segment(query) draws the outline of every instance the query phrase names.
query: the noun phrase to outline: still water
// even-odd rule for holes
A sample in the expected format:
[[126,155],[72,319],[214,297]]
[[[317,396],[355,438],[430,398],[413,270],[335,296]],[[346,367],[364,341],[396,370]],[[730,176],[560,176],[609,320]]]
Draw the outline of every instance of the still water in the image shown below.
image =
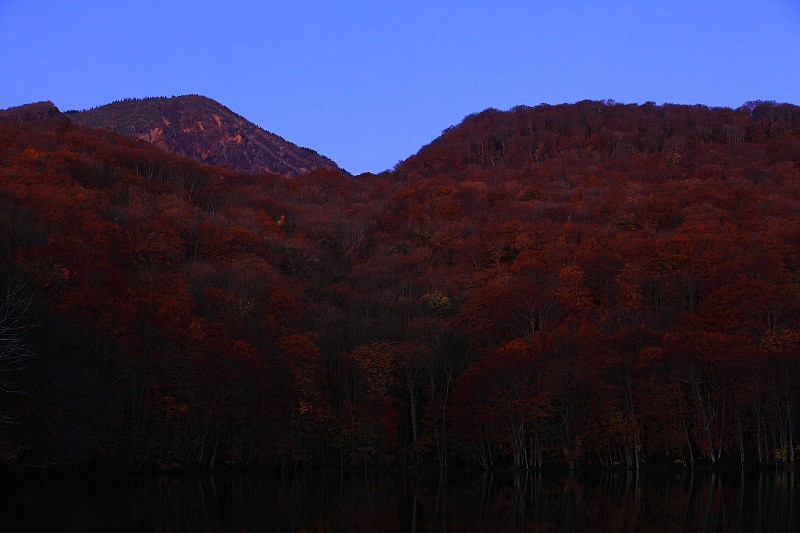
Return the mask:
[[312,473],[280,475],[148,476],[103,477],[91,476],[30,476],[0,479],[2,531],[175,531],[370,532],[420,531],[441,532],[603,531],[800,532],[800,501],[793,471],[739,471],[718,473],[633,473],[623,472],[577,473],[560,475],[456,473],[425,475]]

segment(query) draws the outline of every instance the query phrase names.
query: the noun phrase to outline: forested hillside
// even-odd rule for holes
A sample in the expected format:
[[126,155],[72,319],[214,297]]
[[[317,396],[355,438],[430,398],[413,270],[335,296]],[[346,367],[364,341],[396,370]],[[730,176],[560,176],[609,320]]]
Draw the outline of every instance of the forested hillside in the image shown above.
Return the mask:
[[390,173],[351,177],[326,168],[292,178],[244,174],[177,158],[142,142],[53,119],[22,123],[0,119],[0,415],[0,459],[9,468],[109,466],[132,469],[305,465],[316,468],[473,466],[487,468],[565,465],[768,464],[794,462],[800,446],[800,107],[758,101],[736,109],[585,101],[576,104],[491,110],[467,117]]

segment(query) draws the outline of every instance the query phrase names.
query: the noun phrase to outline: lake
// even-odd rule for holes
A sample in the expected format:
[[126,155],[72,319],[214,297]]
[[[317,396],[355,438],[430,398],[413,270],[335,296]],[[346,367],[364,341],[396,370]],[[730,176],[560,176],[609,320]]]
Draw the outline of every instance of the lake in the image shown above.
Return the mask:
[[754,471],[639,473],[619,471],[563,474],[452,472],[446,474],[346,473],[227,474],[166,476],[158,475],[102,476],[92,475],[35,475],[0,478],[2,531],[176,531],[375,532],[412,531],[448,532],[525,531],[628,531],[789,532],[800,531],[798,488],[793,471]]

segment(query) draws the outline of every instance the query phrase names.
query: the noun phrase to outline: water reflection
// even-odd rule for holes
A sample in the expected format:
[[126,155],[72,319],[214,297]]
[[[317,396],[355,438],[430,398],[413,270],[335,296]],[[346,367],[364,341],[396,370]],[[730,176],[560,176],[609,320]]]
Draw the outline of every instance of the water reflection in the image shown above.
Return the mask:
[[569,475],[456,473],[409,476],[390,474],[349,474],[170,476],[97,477],[81,476],[33,476],[0,480],[4,531],[275,531],[284,532],[405,531],[433,532],[538,531],[726,531],[800,531],[797,509],[798,490],[793,471],[699,473],[685,472],[663,474],[624,472],[573,473]]

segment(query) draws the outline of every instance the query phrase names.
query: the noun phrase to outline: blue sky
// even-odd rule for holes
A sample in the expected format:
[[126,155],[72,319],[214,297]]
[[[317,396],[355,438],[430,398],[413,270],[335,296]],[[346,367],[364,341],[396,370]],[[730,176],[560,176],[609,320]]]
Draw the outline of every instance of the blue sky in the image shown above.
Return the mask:
[[413,1],[182,1],[62,1],[0,0],[0,108],[51,99],[61,110],[89,108],[127,97],[166,96],[193,93],[209,96],[266,129],[300,145],[313,148],[353,173],[389,169],[469,114],[491,107],[505,110],[518,104],[561,103],[595,98],[638,103],[649,101],[737,107],[749,100],[764,99],[800,104],[800,0],[748,1],[551,1]]

